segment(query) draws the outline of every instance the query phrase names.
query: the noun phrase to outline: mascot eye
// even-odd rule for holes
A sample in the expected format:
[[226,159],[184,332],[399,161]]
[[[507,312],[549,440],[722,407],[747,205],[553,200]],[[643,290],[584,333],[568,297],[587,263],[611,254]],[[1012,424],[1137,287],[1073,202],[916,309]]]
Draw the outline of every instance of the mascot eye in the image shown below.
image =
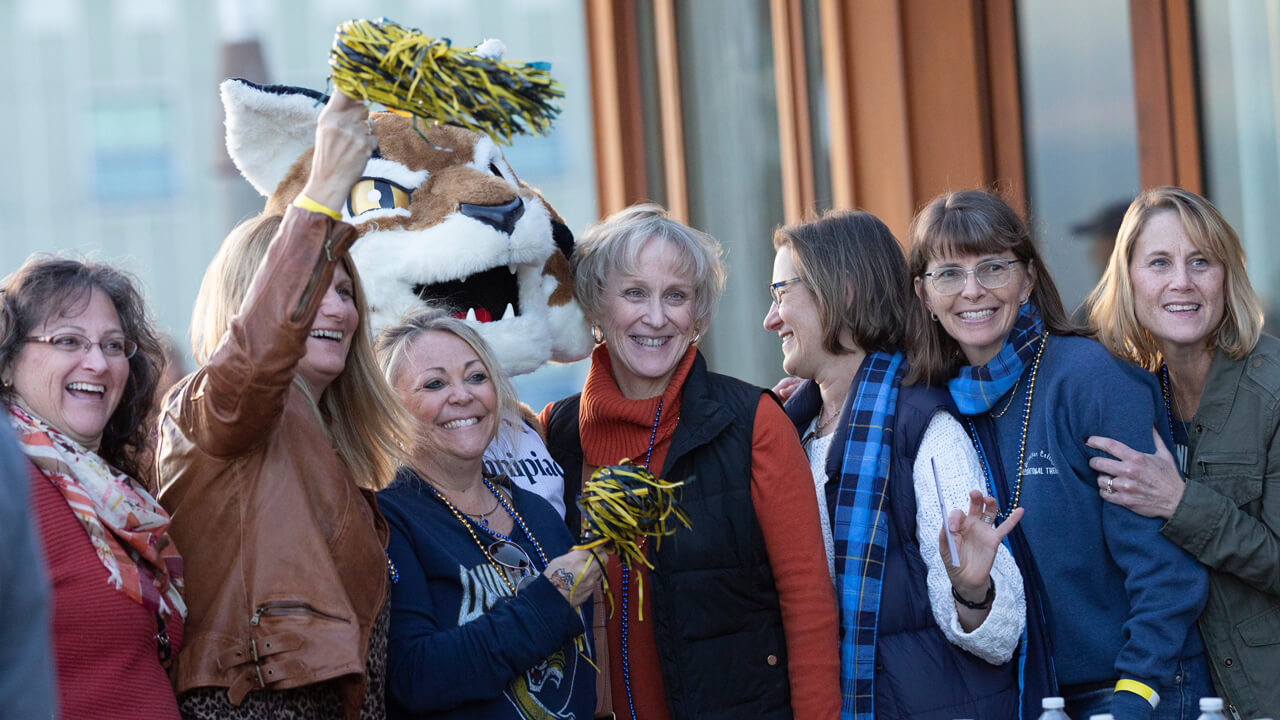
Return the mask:
[[347,207],[350,216],[354,218],[366,212],[381,209],[409,209],[411,191],[387,180],[375,178],[363,178],[354,185],[348,198]]
[[502,178],[504,177],[499,169],[492,161],[489,165],[489,169],[493,175]]

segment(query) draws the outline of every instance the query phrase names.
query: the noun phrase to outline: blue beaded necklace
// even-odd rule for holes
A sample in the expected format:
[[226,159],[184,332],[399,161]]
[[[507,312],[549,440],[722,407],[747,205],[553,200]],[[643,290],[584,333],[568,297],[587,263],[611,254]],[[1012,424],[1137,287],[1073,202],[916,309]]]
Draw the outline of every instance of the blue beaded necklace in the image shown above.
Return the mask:
[[[624,683],[631,720],[637,720],[635,712],[631,683],[628,646],[629,624],[629,568],[624,564],[621,569],[622,611],[620,634],[621,638],[621,661]],[[649,469],[650,462],[664,401],[660,399],[655,414],[644,462],[645,470]]]
[[1180,472],[1185,475],[1187,471],[1189,448],[1188,444],[1176,442],[1178,435],[1174,432],[1175,420],[1173,405],[1175,401],[1172,395],[1170,374],[1166,364],[1162,363],[1158,374],[1161,386],[1163,398],[1170,435],[1170,439],[1174,442],[1175,462]]
[[1163,399],[1171,438],[1174,436],[1174,415],[1171,400],[1172,399],[1170,374],[1167,365],[1162,362],[1159,373],[1159,378],[1162,390]]

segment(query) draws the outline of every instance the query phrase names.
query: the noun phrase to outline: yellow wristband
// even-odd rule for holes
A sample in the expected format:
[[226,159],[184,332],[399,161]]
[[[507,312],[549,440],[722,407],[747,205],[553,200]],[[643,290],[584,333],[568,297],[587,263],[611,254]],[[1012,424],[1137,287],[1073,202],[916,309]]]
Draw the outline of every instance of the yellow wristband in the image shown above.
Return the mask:
[[308,211],[324,214],[337,221],[341,221],[342,217],[341,213],[325,206],[308,197],[307,195],[300,193],[293,202],[293,205]]
[[1126,678],[1122,678],[1116,683],[1114,692],[1127,691],[1138,695],[1148,701],[1152,708],[1155,709],[1160,701],[1160,697],[1154,689],[1147,685],[1136,680]]

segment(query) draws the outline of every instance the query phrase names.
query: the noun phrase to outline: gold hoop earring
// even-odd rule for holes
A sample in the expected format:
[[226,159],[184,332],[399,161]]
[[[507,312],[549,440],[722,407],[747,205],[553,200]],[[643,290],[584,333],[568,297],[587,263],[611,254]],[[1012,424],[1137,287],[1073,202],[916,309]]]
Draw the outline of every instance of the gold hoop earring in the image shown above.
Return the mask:
[[690,341],[690,344],[697,344],[701,337],[701,331],[697,331],[693,337]]
[[601,329],[598,325],[593,325],[591,329],[591,333],[594,340],[596,344],[602,344],[604,341],[604,337],[603,333]]

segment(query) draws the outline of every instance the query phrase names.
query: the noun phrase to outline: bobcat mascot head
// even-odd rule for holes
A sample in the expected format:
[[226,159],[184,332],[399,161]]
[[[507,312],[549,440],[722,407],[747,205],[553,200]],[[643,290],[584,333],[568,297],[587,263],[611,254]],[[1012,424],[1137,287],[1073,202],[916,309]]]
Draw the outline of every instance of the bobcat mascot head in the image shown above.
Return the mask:
[[[520,181],[490,137],[458,127],[425,123],[382,111],[371,115],[379,144],[342,209],[343,219],[355,226],[360,236],[350,253],[365,285],[373,332],[395,323],[406,310],[421,304],[441,305],[476,324],[508,374],[528,373],[550,360],[568,362],[584,358],[593,346],[588,326],[574,297],[569,259],[574,237],[554,210],[536,190]],[[229,154],[245,178],[266,198],[266,212],[283,213],[303,187],[308,173],[317,119],[326,97],[311,90],[280,86],[262,86],[234,78],[221,84]]]

